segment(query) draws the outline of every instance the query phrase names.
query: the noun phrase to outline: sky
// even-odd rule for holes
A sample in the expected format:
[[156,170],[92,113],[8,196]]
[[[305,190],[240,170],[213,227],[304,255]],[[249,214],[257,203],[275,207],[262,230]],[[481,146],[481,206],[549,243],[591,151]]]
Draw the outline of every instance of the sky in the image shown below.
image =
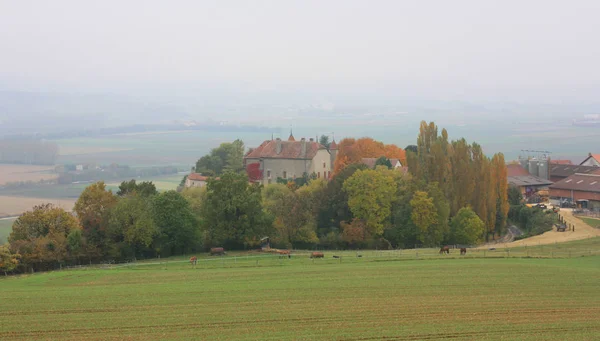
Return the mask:
[[309,0],[239,1],[162,1],[0,0],[0,90],[110,92],[125,94],[192,94],[202,88],[232,88],[248,92],[275,91],[350,94],[386,93],[390,95],[448,100],[474,100],[575,103],[596,101],[600,85],[600,19],[600,1],[509,1],[460,0],[378,1],[313,1]]

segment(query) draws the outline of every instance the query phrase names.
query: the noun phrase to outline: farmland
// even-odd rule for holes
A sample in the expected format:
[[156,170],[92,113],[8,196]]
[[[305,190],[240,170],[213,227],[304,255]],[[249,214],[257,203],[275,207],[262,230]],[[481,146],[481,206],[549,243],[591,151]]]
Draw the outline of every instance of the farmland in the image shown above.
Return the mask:
[[[598,256],[563,259],[503,258],[457,258],[422,260],[384,261],[385,257],[338,262],[327,253],[326,258],[313,261],[304,256],[290,259],[262,258],[226,257],[209,261],[202,259],[196,267],[174,259],[154,265],[51,272],[0,279],[1,315],[0,340],[165,340],[287,340],[424,340],[428,339],[485,340],[593,340],[600,332],[600,292],[596,289],[600,276],[600,260]],[[569,243],[574,250],[591,246],[589,240]]]
[[8,236],[9,236],[12,230],[12,225],[15,219],[0,219],[0,245],[8,241]]
[[7,196],[0,195],[0,217],[3,217],[19,215],[24,212],[30,210],[34,206],[47,203],[51,203],[68,211],[71,210],[76,200],[70,199],[42,198],[40,197],[29,197]]
[[54,179],[58,176],[54,171],[54,166],[19,165],[9,164],[0,164],[0,185],[12,182],[37,182],[41,180],[50,180]]

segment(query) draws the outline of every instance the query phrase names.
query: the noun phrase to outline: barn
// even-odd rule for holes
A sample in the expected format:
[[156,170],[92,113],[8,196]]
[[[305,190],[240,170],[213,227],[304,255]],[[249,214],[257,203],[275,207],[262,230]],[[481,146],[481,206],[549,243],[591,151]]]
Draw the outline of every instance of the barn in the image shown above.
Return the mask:
[[550,186],[550,193],[551,199],[563,202],[576,203],[579,208],[585,208],[600,212],[600,174],[590,174],[576,173]]

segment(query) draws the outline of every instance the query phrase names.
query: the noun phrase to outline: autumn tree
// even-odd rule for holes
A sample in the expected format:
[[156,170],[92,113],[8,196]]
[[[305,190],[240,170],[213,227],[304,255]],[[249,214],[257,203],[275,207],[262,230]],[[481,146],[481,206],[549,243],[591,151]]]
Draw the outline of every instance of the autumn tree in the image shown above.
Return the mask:
[[117,202],[117,197],[113,195],[112,191],[106,189],[104,182],[100,181],[85,188],[78,199],[75,204],[74,209],[83,229],[83,234],[87,241],[89,248],[88,253],[92,258],[101,257],[107,253],[109,245],[106,240],[106,233],[108,214],[110,210]]
[[69,259],[70,256],[67,244],[67,237],[72,231],[81,229],[77,219],[67,212],[62,209],[49,204],[35,206],[32,210],[24,213],[13,223],[12,231],[9,237],[10,248],[13,253],[22,255],[22,262],[35,269],[48,269]]
[[492,176],[494,177],[495,181],[494,180],[496,198],[495,205],[496,207],[494,220],[495,226],[494,232],[499,235],[505,231],[510,204],[508,200],[508,175],[503,153],[499,153],[494,155],[491,166],[492,168]]
[[455,244],[470,245],[475,245],[482,241],[483,236],[485,229],[484,223],[472,209],[468,207],[461,208],[456,216],[452,218],[450,225],[451,227],[451,239]]
[[342,139],[338,145],[338,153],[334,165],[334,174],[339,173],[342,169],[351,164],[361,163],[363,158],[378,158],[383,156],[389,159],[398,158],[403,165],[406,161],[406,154],[402,149],[394,145],[386,145],[381,142],[365,137],[358,140],[351,138]]
[[15,270],[19,264],[21,255],[17,253],[13,253],[10,249],[9,244],[5,245],[0,245],[0,269],[4,274],[6,276],[8,272],[11,272]]
[[348,205],[355,218],[364,220],[369,233],[374,236],[378,236],[382,235],[384,227],[384,223],[389,217],[391,213],[391,205],[396,193],[397,187],[393,177],[379,170],[358,170],[344,182],[343,189],[348,195]]

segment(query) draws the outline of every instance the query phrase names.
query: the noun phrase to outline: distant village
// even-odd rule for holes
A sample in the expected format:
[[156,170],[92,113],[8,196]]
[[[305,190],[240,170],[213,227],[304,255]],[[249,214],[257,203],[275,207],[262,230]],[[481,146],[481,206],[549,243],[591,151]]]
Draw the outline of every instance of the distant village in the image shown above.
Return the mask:
[[[589,153],[583,162],[575,164],[570,160],[554,160],[547,154],[540,152],[533,155],[523,155],[507,165],[508,184],[519,188],[526,203],[548,203],[556,206],[586,209],[600,211],[600,154]],[[244,158],[244,165],[251,181],[265,185],[274,183],[278,180],[293,180],[308,174],[320,178],[331,179],[338,148],[334,139],[328,147],[313,138],[297,140],[291,133],[287,140],[276,138],[267,140],[247,153]],[[193,172],[187,178],[185,187],[201,187],[205,185],[208,177]],[[390,159],[391,168],[405,173],[409,170],[397,159]],[[361,162],[374,169],[378,158],[363,158]]]

